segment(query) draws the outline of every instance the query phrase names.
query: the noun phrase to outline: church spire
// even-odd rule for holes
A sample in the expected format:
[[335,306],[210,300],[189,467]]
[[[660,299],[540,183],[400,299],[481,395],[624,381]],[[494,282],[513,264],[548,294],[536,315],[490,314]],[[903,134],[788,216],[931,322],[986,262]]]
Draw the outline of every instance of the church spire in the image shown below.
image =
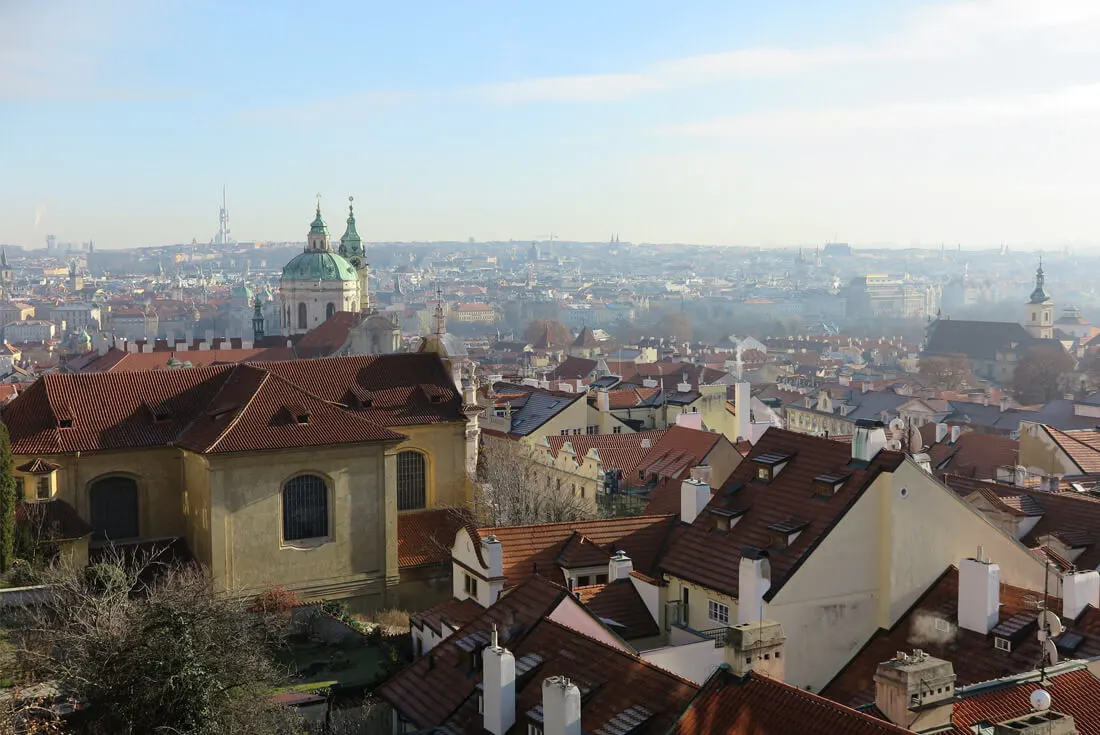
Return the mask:
[[340,239],[339,253],[346,258],[362,257],[364,253],[361,238],[357,232],[353,206],[354,196],[348,196],[349,208],[349,214],[346,223],[346,230],[344,234]]
[[2,247],[0,250],[0,267],[5,269],[9,268],[6,253],[6,247]]
[[433,334],[438,335],[446,334],[445,314],[441,288],[437,285],[436,293],[437,301],[434,316],[434,323]]
[[265,336],[264,321],[264,317],[262,309],[262,299],[257,295],[254,302],[253,322],[254,338],[254,346],[262,342]]
[[329,233],[325,222],[322,216],[320,204],[321,195],[317,194],[317,201],[314,220],[312,221],[307,243],[307,251],[312,251],[329,252],[331,249],[329,245]]
[[1040,304],[1048,302],[1051,300],[1045,289],[1045,275],[1042,266],[1042,257],[1040,254],[1038,268],[1037,268],[1035,281],[1036,285],[1030,297],[1030,303],[1035,304]]

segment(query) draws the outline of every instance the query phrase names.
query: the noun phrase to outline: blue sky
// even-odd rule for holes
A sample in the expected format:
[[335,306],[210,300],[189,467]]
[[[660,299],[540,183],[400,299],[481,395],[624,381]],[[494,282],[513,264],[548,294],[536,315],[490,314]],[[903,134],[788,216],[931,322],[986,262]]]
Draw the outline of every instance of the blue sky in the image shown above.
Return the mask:
[[1100,242],[1100,143],[1096,143],[1100,105],[1100,3],[1095,0],[861,0],[667,3],[648,0],[540,3],[470,2],[156,2],[152,0],[0,2],[0,242],[39,245],[47,234],[116,247],[210,239],[215,230],[221,184],[227,186],[237,239],[302,239],[318,190],[334,230],[350,193],[355,195],[363,237],[374,240],[534,238],[552,231],[566,239],[604,239],[614,232],[631,241],[782,245],[811,244],[837,238],[855,243],[1051,246]]

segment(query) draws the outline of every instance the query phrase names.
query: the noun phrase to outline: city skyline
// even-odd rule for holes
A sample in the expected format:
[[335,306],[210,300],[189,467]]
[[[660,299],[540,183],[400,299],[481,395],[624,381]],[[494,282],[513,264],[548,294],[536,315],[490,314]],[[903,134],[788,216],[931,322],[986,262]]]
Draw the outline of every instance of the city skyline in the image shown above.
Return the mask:
[[318,188],[330,223],[343,221],[346,195],[355,194],[361,234],[369,241],[542,239],[551,231],[564,240],[602,241],[615,232],[632,241],[791,246],[835,239],[860,245],[1057,247],[1100,242],[1100,225],[1091,214],[1100,189],[1093,176],[1100,155],[1089,134],[1100,113],[1099,53],[1089,43],[1100,28],[1100,7],[1086,1],[872,2],[851,0],[822,8],[801,1],[779,9],[738,2],[674,9],[650,2],[527,8],[329,3],[308,11],[291,4],[219,6],[208,2],[177,6],[122,2],[67,7],[55,2],[0,8],[0,106],[11,147],[0,160],[11,174],[0,183],[0,242],[42,248],[46,236],[108,248],[208,240],[217,233],[222,184],[228,186],[233,236],[241,240],[302,240]]

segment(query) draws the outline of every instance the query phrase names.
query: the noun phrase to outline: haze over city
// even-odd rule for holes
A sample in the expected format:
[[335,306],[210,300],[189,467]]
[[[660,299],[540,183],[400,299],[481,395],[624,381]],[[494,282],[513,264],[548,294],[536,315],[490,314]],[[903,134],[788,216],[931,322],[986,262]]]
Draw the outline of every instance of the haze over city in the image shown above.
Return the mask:
[[209,240],[216,229],[221,186],[227,185],[239,240],[296,240],[319,189],[334,208],[354,193],[364,237],[374,241],[542,239],[553,231],[563,240],[602,241],[619,232],[624,241],[791,246],[839,240],[865,246],[1088,247],[1099,242],[1100,149],[1094,138],[1100,110],[1100,4],[1087,0],[751,2],[680,4],[629,2],[532,4],[378,3],[46,2],[0,6],[0,128],[8,144],[0,153],[0,242],[39,249],[49,233],[66,242],[93,239],[101,249]]

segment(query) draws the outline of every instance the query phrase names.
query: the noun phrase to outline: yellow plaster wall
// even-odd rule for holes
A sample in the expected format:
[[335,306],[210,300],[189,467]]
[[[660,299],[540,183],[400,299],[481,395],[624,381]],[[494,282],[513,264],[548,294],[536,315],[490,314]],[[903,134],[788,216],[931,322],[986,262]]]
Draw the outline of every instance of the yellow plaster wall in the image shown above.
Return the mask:
[[[584,434],[587,426],[588,414],[587,400],[583,397],[576,400],[567,408],[552,418],[523,439],[530,444],[534,445],[547,437],[560,435],[563,430],[572,435],[575,430],[580,429],[580,434]],[[560,400],[572,400],[568,397],[564,397]]]
[[415,450],[426,455],[427,489],[426,508],[467,506],[472,498],[472,489],[468,482],[465,469],[465,424],[447,423],[418,426],[398,427],[398,431],[408,437],[394,451]]
[[[225,538],[221,550],[215,543],[213,566],[221,582],[246,592],[256,592],[277,584],[286,585],[307,599],[382,594],[385,588],[391,554],[396,582],[396,537],[395,528],[396,508],[395,491],[388,495],[382,481],[385,465],[383,444],[362,446],[325,448],[210,458],[210,465],[213,535]],[[328,480],[330,492],[330,540],[311,546],[282,542],[282,485],[296,474],[319,474]],[[387,543],[394,547],[388,554]]]
[[666,575],[667,586],[660,588],[660,623],[663,631],[666,626],[666,602],[671,601],[682,600],[682,590],[687,587],[689,597],[687,626],[697,631],[703,631],[723,627],[723,625],[710,619],[708,600],[713,600],[729,607],[729,625],[735,625],[737,620],[737,600],[732,597],[671,575]]

